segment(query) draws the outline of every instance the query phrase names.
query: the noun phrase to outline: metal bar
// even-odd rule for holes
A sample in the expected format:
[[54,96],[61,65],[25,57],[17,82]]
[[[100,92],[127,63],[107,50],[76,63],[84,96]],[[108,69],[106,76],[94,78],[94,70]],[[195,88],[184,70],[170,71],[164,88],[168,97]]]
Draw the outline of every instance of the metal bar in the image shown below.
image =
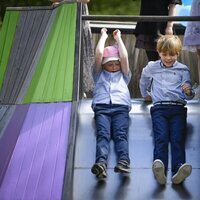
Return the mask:
[[[104,27],[108,29],[108,33],[112,34],[112,32],[116,29],[120,29],[123,35],[124,34],[135,34],[135,26],[133,25],[129,25],[123,26],[117,25],[113,26],[113,24],[103,24],[105,23],[95,25],[91,23],[90,22],[90,26],[92,33],[97,33],[98,35],[103,27]],[[185,30],[185,26],[178,24],[174,24],[174,28],[176,35],[184,35]]]
[[99,21],[124,21],[128,22],[132,21],[145,22],[158,22],[175,21],[200,21],[200,16],[146,16],[141,16],[123,15],[82,15],[82,20],[87,20],[94,21],[92,20]]
[[6,11],[28,11],[43,10],[51,10],[54,8],[51,6],[36,6],[34,7],[8,7],[7,6]]

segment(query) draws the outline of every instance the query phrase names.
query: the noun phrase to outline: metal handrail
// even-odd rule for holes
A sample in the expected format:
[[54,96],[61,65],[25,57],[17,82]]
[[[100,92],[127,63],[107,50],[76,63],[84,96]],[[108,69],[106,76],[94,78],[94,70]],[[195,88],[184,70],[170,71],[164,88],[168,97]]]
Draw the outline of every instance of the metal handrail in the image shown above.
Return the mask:
[[148,15],[142,16],[124,15],[82,15],[82,20],[97,21],[123,21],[129,22],[133,21],[142,22],[158,22],[175,21],[200,21],[200,16],[149,16],[151,15],[147,16]]

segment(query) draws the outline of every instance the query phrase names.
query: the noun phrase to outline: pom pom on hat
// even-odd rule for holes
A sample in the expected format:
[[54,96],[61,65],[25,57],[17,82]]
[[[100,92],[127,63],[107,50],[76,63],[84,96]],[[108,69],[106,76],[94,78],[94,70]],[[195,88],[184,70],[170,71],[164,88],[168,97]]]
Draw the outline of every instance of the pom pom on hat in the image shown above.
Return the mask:
[[104,64],[110,61],[119,60],[120,60],[119,53],[119,51],[117,47],[115,46],[108,46],[104,48],[103,57],[102,64]]

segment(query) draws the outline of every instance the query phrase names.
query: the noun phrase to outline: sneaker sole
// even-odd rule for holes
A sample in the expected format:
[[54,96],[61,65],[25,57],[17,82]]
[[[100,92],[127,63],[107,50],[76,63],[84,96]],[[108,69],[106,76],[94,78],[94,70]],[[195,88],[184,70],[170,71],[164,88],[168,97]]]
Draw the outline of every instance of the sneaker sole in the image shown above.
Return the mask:
[[161,162],[157,161],[153,163],[152,169],[155,177],[159,184],[163,184],[162,185],[166,183],[166,179],[164,170],[164,166]]
[[184,165],[178,170],[177,175],[173,178],[172,176],[172,180],[173,184],[179,184],[185,180],[191,173],[192,171],[192,167],[190,165],[186,164],[187,165]]
[[91,170],[92,173],[96,175],[97,178],[106,178],[107,177],[105,173],[105,171],[103,167],[97,164],[94,164],[94,165]]
[[123,169],[116,167],[114,168],[114,172],[119,173],[126,173],[126,174],[130,173],[130,169]]

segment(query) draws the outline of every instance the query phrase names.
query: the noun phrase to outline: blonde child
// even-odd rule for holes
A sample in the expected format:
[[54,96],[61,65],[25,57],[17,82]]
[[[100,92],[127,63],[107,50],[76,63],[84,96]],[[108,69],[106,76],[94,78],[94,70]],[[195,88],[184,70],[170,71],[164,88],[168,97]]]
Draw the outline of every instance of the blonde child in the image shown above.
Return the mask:
[[[152,167],[153,172],[156,179],[160,184],[166,184],[166,179],[168,164],[168,144],[170,141],[171,147],[172,180],[172,184],[178,184],[184,181],[184,179],[190,175],[192,170],[192,166],[185,162],[185,140],[187,125],[186,119],[187,115],[186,100],[190,100],[194,97],[194,93],[191,87],[190,74],[189,70],[187,66],[177,61],[178,56],[181,50],[182,46],[180,39],[174,35],[164,35],[159,38],[157,42],[157,50],[161,59],[153,62],[149,62],[143,70],[140,81],[140,88],[142,96],[148,101],[152,99],[153,105],[150,110],[154,137],[154,161]],[[148,89],[150,85],[151,92],[149,96]]]

